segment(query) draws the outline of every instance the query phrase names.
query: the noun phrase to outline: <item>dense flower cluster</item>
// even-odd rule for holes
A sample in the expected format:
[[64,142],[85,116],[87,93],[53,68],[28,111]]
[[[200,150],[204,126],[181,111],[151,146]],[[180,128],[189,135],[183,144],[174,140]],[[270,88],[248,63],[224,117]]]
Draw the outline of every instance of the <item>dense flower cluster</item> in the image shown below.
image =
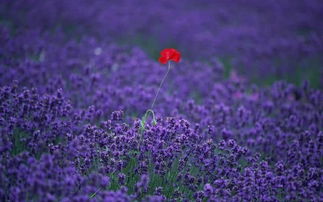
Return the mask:
[[[166,44],[171,42],[155,26],[147,26],[163,18],[160,27],[176,38],[179,45],[186,55],[231,54],[241,61],[247,60],[251,72],[254,67],[271,65],[276,57],[285,58],[284,62],[291,64],[308,56],[316,57],[322,49],[322,39],[314,35],[323,33],[318,28],[323,22],[318,20],[322,6],[319,1],[296,1],[292,3],[271,1],[239,0],[232,4],[222,1],[213,4],[206,0],[185,5],[175,1],[145,1],[139,8],[136,0],[121,0],[108,4],[103,1],[2,1],[0,7],[0,201],[270,201],[320,201],[323,197],[322,189],[323,175],[322,157],[323,153],[323,91],[310,86],[309,82],[304,81],[298,86],[281,80],[267,87],[260,87],[249,82],[251,78],[233,72],[229,78],[225,79],[226,69],[225,62],[212,58],[204,62],[192,61],[188,58],[177,64],[161,91],[155,105],[156,123],[152,125],[148,120],[144,131],[140,125],[140,118],[150,105],[162,76],[167,71],[157,61],[152,60],[138,47],[116,45],[115,41],[125,33],[134,34],[140,31],[150,35]],[[269,24],[267,29],[261,29],[261,25],[272,19],[272,15],[282,18],[282,22]],[[200,7],[203,12],[191,10],[191,6]],[[304,38],[294,35],[303,30]],[[178,18],[169,22],[175,11]],[[290,72],[287,66],[280,71]],[[143,8],[147,16],[143,19]],[[109,18],[109,26],[104,26]],[[256,13],[259,18],[251,17]]]

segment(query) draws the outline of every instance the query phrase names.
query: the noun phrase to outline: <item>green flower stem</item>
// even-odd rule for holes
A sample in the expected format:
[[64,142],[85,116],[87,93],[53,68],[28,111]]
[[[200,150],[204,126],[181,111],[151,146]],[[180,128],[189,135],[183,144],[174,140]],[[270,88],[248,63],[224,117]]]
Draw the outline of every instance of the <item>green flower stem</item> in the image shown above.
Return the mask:
[[98,190],[89,196],[91,198],[95,197],[98,192],[102,190],[99,188],[100,189],[96,189]]
[[151,109],[153,109],[155,103],[161,88],[169,72],[171,68],[171,63],[169,60],[168,64],[168,68],[167,71],[162,80],[160,84],[154,99],[151,106]]
[[144,130],[146,125],[147,118],[150,112],[152,115],[153,119],[152,121],[154,125],[157,124],[157,123],[154,112],[152,109],[148,109],[143,117],[141,121],[141,126],[142,130]]
[[153,101],[150,109],[147,110],[141,121],[141,127],[142,131],[145,130],[145,129],[147,118],[149,114],[150,113],[151,113],[153,118],[152,122],[155,126],[157,123],[153,109],[155,103],[161,88],[163,84],[166,79],[171,68],[171,63],[169,60],[168,64],[168,68],[167,71],[162,80],[157,91]]

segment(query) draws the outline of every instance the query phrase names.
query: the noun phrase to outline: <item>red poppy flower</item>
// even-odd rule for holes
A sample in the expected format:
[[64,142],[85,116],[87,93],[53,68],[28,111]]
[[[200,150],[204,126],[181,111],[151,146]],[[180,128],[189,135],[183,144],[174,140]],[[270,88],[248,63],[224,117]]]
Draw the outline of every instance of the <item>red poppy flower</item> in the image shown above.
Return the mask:
[[171,60],[177,62],[179,62],[181,58],[181,56],[180,52],[175,49],[171,48],[166,49],[162,50],[160,54],[162,56],[159,58],[159,62],[163,64],[165,64],[169,61]]

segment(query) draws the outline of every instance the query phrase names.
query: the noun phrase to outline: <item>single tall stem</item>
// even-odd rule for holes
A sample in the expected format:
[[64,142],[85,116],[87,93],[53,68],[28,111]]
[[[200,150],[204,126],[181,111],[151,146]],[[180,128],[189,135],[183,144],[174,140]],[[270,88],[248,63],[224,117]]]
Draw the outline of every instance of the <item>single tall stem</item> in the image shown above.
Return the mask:
[[171,68],[171,63],[169,60],[168,65],[168,69],[161,82],[158,89],[152,104],[151,107],[152,110],[153,108],[155,103],[160,90],[169,72]]

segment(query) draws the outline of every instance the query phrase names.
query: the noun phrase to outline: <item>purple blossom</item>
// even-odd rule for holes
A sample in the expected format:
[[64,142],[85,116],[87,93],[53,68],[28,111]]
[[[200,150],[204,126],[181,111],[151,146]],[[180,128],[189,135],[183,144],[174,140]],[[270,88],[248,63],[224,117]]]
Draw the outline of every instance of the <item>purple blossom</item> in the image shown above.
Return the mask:
[[[16,1],[3,1],[0,5],[1,20],[0,27],[0,201],[193,201],[320,201],[322,197],[322,144],[323,140],[322,123],[323,100],[321,72],[322,34],[322,3],[318,0],[284,2],[272,1],[238,0],[234,3],[222,0],[214,2],[206,0],[202,2],[144,1],[128,0],[109,2],[95,1]],[[183,60],[174,67],[160,93],[154,109],[157,124],[148,121],[145,130],[141,128],[140,119],[151,103],[165,69],[148,56],[172,43],[183,53]],[[262,87],[268,78],[283,79]],[[300,85],[291,83],[297,76]]]

